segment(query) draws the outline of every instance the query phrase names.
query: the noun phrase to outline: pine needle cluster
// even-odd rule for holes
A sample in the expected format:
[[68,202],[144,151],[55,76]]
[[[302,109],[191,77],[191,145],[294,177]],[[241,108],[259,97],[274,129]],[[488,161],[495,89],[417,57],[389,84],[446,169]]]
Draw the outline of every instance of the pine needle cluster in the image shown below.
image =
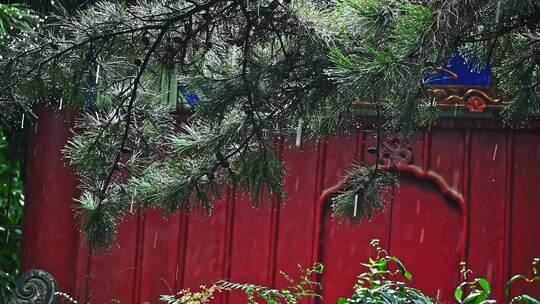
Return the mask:
[[[491,64],[500,90],[507,100],[503,116],[506,123],[521,125],[538,115],[540,16],[540,1],[490,0],[475,1],[343,0],[324,2],[313,0],[148,0],[129,5],[114,1],[102,1],[72,15],[66,13],[50,16],[43,27],[26,29],[25,34],[2,42],[0,66],[0,104],[3,108],[0,119],[11,125],[28,125],[35,121],[33,107],[38,104],[79,113],[74,133],[64,152],[66,159],[76,170],[82,192],[77,205],[89,244],[101,250],[113,246],[117,223],[131,210],[138,207],[160,207],[168,213],[201,208],[209,213],[225,188],[249,195],[255,204],[262,201],[281,202],[285,200],[283,185],[286,169],[280,154],[288,135],[317,139],[341,132],[353,132],[364,127],[357,120],[359,106],[368,105],[375,107],[375,127],[379,135],[387,131],[409,133],[419,126],[429,126],[438,118],[438,110],[426,91],[425,75],[433,73],[455,53],[478,58],[478,62]],[[359,223],[350,211],[355,198],[360,198],[357,208],[358,220],[384,208],[381,195],[389,180],[387,174],[358,165],[350,171],[348,188],[335,199],[334,208],[337,215]],[[174,113],[190,108],[189,120],[179,123]],[[191,102],[190,106],[178,106],[177,100]]]

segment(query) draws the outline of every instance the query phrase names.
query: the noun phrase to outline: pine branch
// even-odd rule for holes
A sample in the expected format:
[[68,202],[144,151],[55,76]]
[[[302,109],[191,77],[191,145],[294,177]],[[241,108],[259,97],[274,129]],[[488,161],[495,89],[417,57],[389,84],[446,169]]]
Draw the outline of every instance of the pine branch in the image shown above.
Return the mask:
[[[404,1],[344,0],[329,5],[311,1],[294,2],[229,0],[193,1],[167,3],[146,1],[127,7],[111,2],[101,2],[73,16],[57,16],[40,31],[0,46],[5,57],[0,61],[0,104],[7,109],[0,114],[2,120],[15,121],[35,105],[63,100],[66,106],[82,114],[73,137],[63,153],[76,170],[83,194],[79,199],[84,229],[95,246],[111,246],[118,220],[134,205],[161,207],[170,212],[199,205],[209,212],[224,186],[250,195],[255,205],[265,196],[284,201],[283,182],[286,169],[279,155],[279,138],[294,134],[302,118],[302,138],[318,139],[334,134],[365,129],[358,120],[358,102],[374,106],[378,153],[385,133],[396,130],[408,134],[433,122],[437,117],[437,109],[425,91],[424,76],[443,64],[457,49],[465,55],[491,59],[500,90],[509,100],[503,113],[505,122],[526,122],[540,112],[538,102],[540,71],[537,50],[540,45],[538,18],[539,5],[530,1],[501,1],[500,22],[493,22],[497,0],[467,1]],[[358,164],[350,170],[346,187],[334,200],[334,214],[355,224],[384,208],[383,193],[394,183],[393,176],[380,170],[378,157],[372,167]],[[183,96],[197,102],[187,123],[177,127],[170,113],[178,85]],[[93,102],[85,93],[84,85],[90,86],[88,95],[99,94]],[[96,66],[100,69],[99,84],[96,80]],[[485,43],[497,38],[497,45]]]
[[118,164],[123,153],[130,153],[126,148],[127,141],[132,117],[132,111],[134,102],[137,97],[137,92],[140,82],[142,76],[149,62],[151,57],[161,43],[164,36],[169,27],[173,24],[174,21],[168,21],[163,24],[161,28],[158,36],[150,48],[147,52],[137,73],[133,83],[133,87],[131,91],[131,96],[129,100],[124,130],[119,151],[113,163],[111,171],[106,179],[101,192],[102,198],[105,196],[108,187],[111,181],[112,177],[114,173],[118,168]]

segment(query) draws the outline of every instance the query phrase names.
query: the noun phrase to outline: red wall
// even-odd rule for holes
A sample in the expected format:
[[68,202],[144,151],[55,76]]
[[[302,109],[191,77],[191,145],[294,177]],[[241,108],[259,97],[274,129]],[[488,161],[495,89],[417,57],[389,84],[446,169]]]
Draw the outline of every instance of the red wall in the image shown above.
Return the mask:
[[[339,226],[329,213],[328,196],[336,189],[352,160],[373,161],[373,156],[363,152],[375,142],[367,132],[331,139],[321,143],[305,143],[302,149],[285,148],[283,154],[290,168],[286,186],[289,200],[282,208],[270,210],[251,209],[249,201],[229,193],[217,205],[211,216],[178,214],[166,220],[156,210],[138,211],[120,226],[118,247],[110,255],[89,257],[82,242],[76,234],[70,209],[71,199],[75,194],[73,178],[58,159],[60,146],[66,135],[53,127],[37,134],[31,159],[24,247],[24,266],[44,268],[59,279],[61,287],[78,299],[100,304],[117,298],[124,303],[158,303],[159,294],[172,294],[182,288],[199,286],[220,279],[269,285],[284,286],[279,270],[295,276],[298,264],[307,267],[320,260],[326,267],[323,277],[325,303],[335,303],[336,298],[350,296],[356,275],[365,269],[359,264],[374,254],[368,242],[376,237],[392,253],[402,260],[413,275],[413,285],[444,302],[450,301],[459,277],[459,261],[466,260],[475,274],[490,279],[496,299],[502,299],[504,282],[513,273],[530,274],[530,261],[540,255],[540,169],[537,164],[540,157],[540,132],[531,130],[505,130],[488,121],[445,121],[437,128],[410,140],[415,163],[402,167],[401,184],[389,198],[388,210],[359,227]],[[217,297],[216,303],[238,303],[242,298],[238,294]],[[516,285],[516,289],[540,296],[540,287]],[[58,138],[46,149],[39,146],[47,140],[42,138]],[[54,163],[42,164],[52,158]]]

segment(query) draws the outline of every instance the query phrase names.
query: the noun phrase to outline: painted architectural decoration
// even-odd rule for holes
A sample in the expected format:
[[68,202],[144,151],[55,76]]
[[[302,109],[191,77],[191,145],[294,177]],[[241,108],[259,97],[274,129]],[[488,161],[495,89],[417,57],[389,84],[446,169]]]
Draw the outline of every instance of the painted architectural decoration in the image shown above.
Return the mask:
[[436,73],[425,78],[424,82],[428,87],[428,94],[435,99],[438,105],[443,108],[464,108],[471,112],[483,112],[489,108],[498,108],[502,107],[502,98],[496,97],[491,71],[490,65],[479,66],[473,61],[469,61],[459,55],[455,55],[450,59],[446,65],[438,68]]

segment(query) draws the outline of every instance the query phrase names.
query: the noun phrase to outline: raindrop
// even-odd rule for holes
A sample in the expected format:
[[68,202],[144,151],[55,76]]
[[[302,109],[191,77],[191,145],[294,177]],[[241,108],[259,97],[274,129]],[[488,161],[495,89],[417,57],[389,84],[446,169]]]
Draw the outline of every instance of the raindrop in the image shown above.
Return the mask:
[[424,239],[425,230],[423,227],[421,230],[420,241],[420,243],[423,243]]
[[487,280],[491,280],[493,273],[493,261],[489,261],[486,272],[486,277],[489,279]]
[[353,217],[356,217],[357,213],[358,201],[358,194],[356,194],[354,198],[354,206]]
[[493,157],[492,155],[492,160],[495,160],[497,152],[498,146],[498,144],[496,144],[494,148]]
[[95,83],[96,81],[96,86],[97,86],[99,79],[100,69],[100,65],[98,62],[96,72],[96,79]]
[[21,129],[25,128],[24,127],[25,114],[23,111],[21,121]]
[[158,236],[158,234],[156,231],[154,240],[154,244],[153,248],[156,249]]
[[296,132],[296,140],[295,145],[297,148],[300,147],[302,134],[303,121],[304,120],[300,118],[298,122],[298,124]]

